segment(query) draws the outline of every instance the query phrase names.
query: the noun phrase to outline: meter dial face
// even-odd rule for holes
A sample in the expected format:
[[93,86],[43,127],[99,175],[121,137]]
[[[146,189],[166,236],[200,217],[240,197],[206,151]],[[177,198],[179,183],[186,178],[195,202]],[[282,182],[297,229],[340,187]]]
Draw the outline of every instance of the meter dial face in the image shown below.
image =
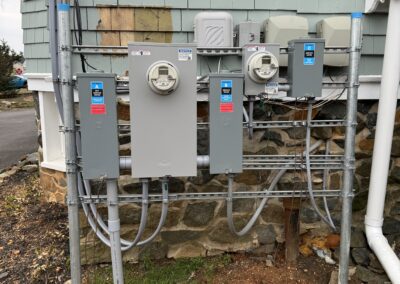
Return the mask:
[[277,59],[272,53],[265,51],[255,53],[249,58],[248,63],[248,71],[250,78],[254,81],[258,83],[265,83],[269,80],[274,77],[277,72],[279,68],[279,63]]
[[178,70],[172,63],[165,61],[158,61],[149,67],[147,74],[148,83],[151,89],[156,93],[162,95],[168,95],[172,93],[177,89],[179,82],[179,75]]

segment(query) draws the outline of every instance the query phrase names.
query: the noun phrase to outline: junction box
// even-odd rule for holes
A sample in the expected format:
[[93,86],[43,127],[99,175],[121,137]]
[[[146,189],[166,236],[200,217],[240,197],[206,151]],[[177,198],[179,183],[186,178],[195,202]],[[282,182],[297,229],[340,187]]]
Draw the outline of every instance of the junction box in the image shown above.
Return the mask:
[[132,171],[132,176],[136,178],[146,178],[168,176],[197,176],[197,149],[196,84],[197,52],[195,44],[167,44],[145,43],[129,43],[129,57],[131,130],[132,158],[133,162]]
[[289,42],[288,47],[289,56],[288,73],[288,82],[290,85],[290,89],[287,94],[290,97],[318,97],[322,96],[323,66],[325,42],[324,39],[297,39]]
[[234,173],[238,173],[242,172],[243,126],[243,74],[210,74],[210,95],[209,99],[210,139],[210,174]]
[[117,118],[116,95],[116,78],[115,74],[92,73],[77,74],[80,112],[80,128],[82,144],[82,157],[83,179],[91,179],[106,178],[111,179],[119,177],[119,152],[118,131]]

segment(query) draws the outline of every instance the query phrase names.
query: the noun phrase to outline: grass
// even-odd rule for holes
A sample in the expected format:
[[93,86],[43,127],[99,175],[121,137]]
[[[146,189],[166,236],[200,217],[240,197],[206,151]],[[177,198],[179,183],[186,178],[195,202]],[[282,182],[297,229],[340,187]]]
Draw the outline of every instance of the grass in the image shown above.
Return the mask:
[[[219,256],[210,258],[199,258],[181,259],[170,261],[163,263],[156,263],[145,257],[141,264],[131,265],[127,264],[124,268],[124,273],[125,283],[129,284],[148,283],[148,284],[155,283],[199,283],[198,279],[200,278],[202,282],[211,280],[218,268],[222,268],[231,262],[231,257],[228,255]],[[103,284],[112,282],[112,270],[110,266],[100,268],[95,268],[95,270],[89,272],[90,276],[89,283]]]

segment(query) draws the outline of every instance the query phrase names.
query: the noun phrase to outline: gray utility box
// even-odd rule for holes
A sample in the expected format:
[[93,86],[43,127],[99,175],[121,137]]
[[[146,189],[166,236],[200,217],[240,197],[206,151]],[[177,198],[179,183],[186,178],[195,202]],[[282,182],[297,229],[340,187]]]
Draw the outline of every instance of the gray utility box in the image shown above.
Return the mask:
[[245,87],[244,92],[246,96],[256,96],[265,93],[266,91],[267,84],[274,83],[278,83],[279,77],[279,59],[280,49],[278,44],[248,44],[243,47],[242,56],[242,68],[244,75],[244,81]]
[[197,102],[196,86],[197,52],[195,44],[167,44],[145,43],[129,43],[129,60],[131,129],[132,157],[133,163],[132,176],[136,178],[144,178],[168,176],[197,176]]
[[80,112],[80,125],[82,149],[83,179],[110,178],[119,178],[119,149],[116,100],[116,74],[88,73],[84,74],[77,74]]
[[259,44],[260,42],[260,35],[261,27],[260,23],[254,22],[249,22],[251,21],[247,22],[243,22],[238,24],[236,28],[236,46],[241,47],[242,47],[247,44]]
[[288,43],[289,60],[288,61],[288,82],[290,85],[290,89],[287,94],[290,97],[318,97],[322,96],[323,63],[325,43],[324,39],[296,39],[298,40],[293,40]]
[[243,74],[210,74],[210,95],[209,99],[210,139],[210,174],[231,173],[238,173],[242,172],[242,165],[243,155],[242,156],[243,141]]

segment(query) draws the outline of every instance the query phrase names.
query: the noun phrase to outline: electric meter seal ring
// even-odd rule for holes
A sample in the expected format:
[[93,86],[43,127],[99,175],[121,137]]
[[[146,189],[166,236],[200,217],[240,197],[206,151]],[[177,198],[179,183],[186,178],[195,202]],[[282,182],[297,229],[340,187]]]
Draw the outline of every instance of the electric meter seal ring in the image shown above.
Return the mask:
[[169,95],[174,92],[177,88],[179,84],[179,72],[177,68],[171,63],[167,61],[157,61],[150,66],[147,72],[147,77],[148,83],[151,89],[156,93],[162,95]]
[[248,70],[249,75],[252,80],[258,83],[265,83],[276,75],[279,69],[279,63],[277,58],[271,53],[267,51],[261,51],[255,53],[251,55],[247,62]]

